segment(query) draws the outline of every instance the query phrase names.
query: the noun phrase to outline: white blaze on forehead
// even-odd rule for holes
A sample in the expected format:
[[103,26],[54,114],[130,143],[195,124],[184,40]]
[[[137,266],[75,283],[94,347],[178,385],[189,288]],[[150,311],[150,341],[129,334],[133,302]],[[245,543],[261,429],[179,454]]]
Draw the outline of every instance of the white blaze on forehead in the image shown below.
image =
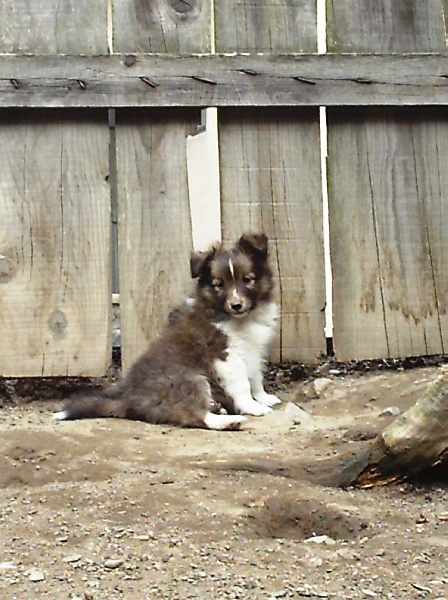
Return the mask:
[[230,273],[233,279],[235,279],[234,266],[231,258],[229,258],[228,264]]

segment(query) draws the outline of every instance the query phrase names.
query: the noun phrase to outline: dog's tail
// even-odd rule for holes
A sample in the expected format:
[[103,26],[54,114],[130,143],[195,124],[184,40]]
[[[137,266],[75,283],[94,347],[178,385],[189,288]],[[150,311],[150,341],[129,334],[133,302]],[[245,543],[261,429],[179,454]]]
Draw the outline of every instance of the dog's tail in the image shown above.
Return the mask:
[[127,418],[125,403],[119,398],[114,398],[109,396],[105,393],[100,393],[92,395],[79,395],[74,397],[64,406],[63,410],[54,414],[53,418],[57,420],[72,420],[90,418]]

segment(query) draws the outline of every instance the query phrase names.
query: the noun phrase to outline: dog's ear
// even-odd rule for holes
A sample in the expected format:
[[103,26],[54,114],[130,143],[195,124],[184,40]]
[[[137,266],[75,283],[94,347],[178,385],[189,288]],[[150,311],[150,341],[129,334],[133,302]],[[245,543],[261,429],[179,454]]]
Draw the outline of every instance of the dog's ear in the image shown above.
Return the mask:
[[256,234],[248,233],[241,236],[238,242],[238,247],[245,253],[251,256],[266,257],[268,252],[268,239],[265,234]]
[[204,252],[192,252],[190,259],[190,265],[191,277],[194,279],[198,278],[201,274],[206,264],[208,264],[213,258],[217,249],[213,248],[211,250]]

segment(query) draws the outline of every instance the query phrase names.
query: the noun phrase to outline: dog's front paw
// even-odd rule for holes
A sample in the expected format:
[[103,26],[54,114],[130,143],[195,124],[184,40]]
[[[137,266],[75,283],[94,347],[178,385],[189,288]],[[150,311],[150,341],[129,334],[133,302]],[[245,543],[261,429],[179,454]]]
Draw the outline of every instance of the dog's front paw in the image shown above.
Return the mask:
[[255,396],[254,396],[257,401],[258,402],[266,406],[271,407],[273,406],[281,403],[281,400],[276,396],[272,394],[269,394],[263,391]]
[[237,407],[240,413],[253,416],[262,416],[267,414],[273,410],[269,407],[254,400],[251,401],[247,401],[240,403],[238,403]]

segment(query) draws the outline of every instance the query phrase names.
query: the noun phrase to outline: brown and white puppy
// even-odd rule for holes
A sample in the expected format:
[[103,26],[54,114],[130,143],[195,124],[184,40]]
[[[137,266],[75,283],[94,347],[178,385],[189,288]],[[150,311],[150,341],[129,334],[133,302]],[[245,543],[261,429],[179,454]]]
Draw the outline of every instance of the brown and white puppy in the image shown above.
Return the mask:
[[[272,300],[273,280],[268,261],[268,242],[265,235],[245,234],[231,247],[218,243],[207,252],[193,253],[190,260],[191,274],[197,281],[195,295],[174,311],[166,328],[133,365],[124,379],[109,390],[95,395],[74,397],[54,418],[61,420],[89,418],[112,417],[211,429],[238,429],[246,419],[242,415],[264,415],[281,400],[264,392],[262,368],[269,344],[274,334],[277,308]],[[216,414],[217,401],[225,406],[229,414]]]

